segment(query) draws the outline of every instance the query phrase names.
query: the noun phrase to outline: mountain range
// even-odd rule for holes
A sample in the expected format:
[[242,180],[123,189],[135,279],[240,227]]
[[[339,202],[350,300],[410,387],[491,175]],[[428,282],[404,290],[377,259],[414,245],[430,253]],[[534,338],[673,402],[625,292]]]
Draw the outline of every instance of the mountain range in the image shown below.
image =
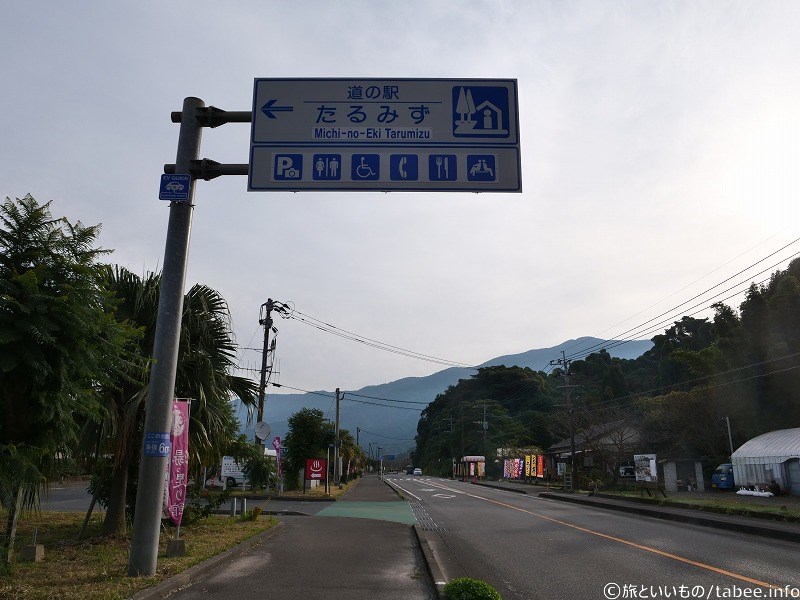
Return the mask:
[[[380,445],[386,453],[402,455],[414,446],[417,424],[424,405],[409,405],[403,402],[421,402],[430,403],[450,386],[474,374],[475,369],[451,367],[427,376],[402,378],[391,382],[363,387],[359,390],[345,391],[340,402],[340,427],[349,431],[355,438],[358,430],[359,443],[364,448]],[[335,417],[335,393],[331,391],[317,391],[308,393],[271,393],[267,395],[264,414],[271,430],[267,442],[271,442],[274,436],[285,437],[290,416],[305,407],[319,409],[332,421]],[[591,337],[580,337],[549,348],[534,349],[522,353],[496,357],[478,366],[510,366],[528,367],[537,371],[542,370],[563,351],[570,355],[593,349],[607,346],[609,341]],[[650,340],[635,340],[607,349],[611,356],[626,359],[635,359],[653,346]],[[247,409],[240,405],[236,411],[242,426],[241,432],[253,439],[255,422],[248,423]],[[386,402],[387,399],[402,402]]]

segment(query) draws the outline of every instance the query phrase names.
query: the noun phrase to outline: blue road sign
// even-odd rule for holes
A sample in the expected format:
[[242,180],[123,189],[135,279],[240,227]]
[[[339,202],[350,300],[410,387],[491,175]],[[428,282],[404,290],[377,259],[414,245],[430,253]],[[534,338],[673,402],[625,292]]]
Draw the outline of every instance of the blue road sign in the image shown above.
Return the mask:
[[191,175],[166,175],[161,175],[159,195],[159,200],[174,201],[188,201],[190,192],[191,182]]
[[467,155],[467,179],[470,181],[480,181],[491,182],[497,180],[496,156],[492,155],[487,155]]
[[390,179],[393,181],[418,181],[418,156],[415,154],[392,154],[390,157]]
[[375,181],[379,179],[380,173],[380,155],[376,154],[354,154],[351,160],[351,177],[352,181]]
[[456,181],[458,177],[458,163],[456,155],[450,154],[433,154],[428,157],[429,181]]
[[313,179],[319,181],[337,181],[341,179],[342,158],[341,154],[314,154],[312,162]]
[[274,177],[275,181],[300,181],[303,176],[303,155],[294,153],[292,154],[276,154],[274,164]]
[[302,190],[425,191],[521,191],[521,166],[517,82],[513,79],[256,79],[254,87],[248,190],[257,191]]
[[453,86],[452,106],[455,117],[453,124],[453,136],[463,138],[506,138],[510,137],[509,124],[509,113],[511,108],[509,101],[508,88],[478,85]]

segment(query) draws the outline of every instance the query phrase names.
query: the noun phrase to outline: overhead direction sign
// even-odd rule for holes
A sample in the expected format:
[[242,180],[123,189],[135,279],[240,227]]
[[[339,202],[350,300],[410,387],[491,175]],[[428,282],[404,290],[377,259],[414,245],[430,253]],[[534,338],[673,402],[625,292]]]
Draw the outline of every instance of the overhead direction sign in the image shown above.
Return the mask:
[[248,189],[252,191],[308,190],[421,191],[521,192],[520,147],[516,80],[435,79],[255,79]]

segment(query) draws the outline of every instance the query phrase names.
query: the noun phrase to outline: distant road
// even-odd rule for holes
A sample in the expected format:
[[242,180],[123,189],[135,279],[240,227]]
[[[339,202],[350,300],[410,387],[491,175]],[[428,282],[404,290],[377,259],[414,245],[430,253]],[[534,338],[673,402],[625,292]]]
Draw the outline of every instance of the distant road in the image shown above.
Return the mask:
[[[599,599],[697,597],[702,590],[702,598],[755,597],[752,592],[767,593],[769,586],[792,586],[794,597],[800,597],[800,576],[797,569],[800,544],[572,504],[431,477],[396,475],[386,478],[404,491],[418,520],[455,560],[448,563],[464,570],[467,575],[488,581],[508,600],[592,598]],[[681,589],[695,591],[681,597]]]
[[[91,496],[86,490],[88,486],[88,481],[76,481],[70,480],[63,483],[52,483],[49,490],[49,494],[42,494],[41,510],[52,511],[83,512],[87,511],[91,501]],[[99,510],[100,506],[96,506],[94,510]]]

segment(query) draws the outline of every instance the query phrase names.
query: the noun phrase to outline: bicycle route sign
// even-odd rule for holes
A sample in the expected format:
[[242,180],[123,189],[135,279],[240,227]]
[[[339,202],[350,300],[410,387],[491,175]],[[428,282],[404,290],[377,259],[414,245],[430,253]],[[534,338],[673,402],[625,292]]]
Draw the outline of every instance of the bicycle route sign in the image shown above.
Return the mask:
[[248,184],[248,191],[323,191],[327,190],[521,192],[521,180],[517,82],[513,79],[255,79]]

